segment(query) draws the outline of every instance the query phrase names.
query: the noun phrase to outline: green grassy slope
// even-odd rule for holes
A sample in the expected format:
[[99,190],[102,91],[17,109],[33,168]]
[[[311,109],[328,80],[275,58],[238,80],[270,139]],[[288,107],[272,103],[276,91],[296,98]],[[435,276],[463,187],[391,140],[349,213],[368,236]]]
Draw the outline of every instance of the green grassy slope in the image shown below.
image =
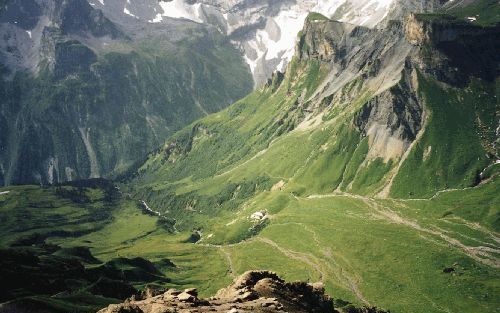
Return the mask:
[[[265,192],[246,202],[239,210],[221,215],[216,223],[203,229],[202,240],[195,244],[185,242],[191,232],[170,233],[157,225],[157,217],[145,215],[135,203],[124,200],[112,211],[112,217],[103,227],[78,237],[55,236],[47,238],[47,242],[67,248],[84,246],[89,248],[93,255],[102,261],[112,261],[123,257],[131,259],[139,256],[153,262],[171,281],[161,285],[180,288],[196,286],[205,295],[211,295],[218,289],[228,284],[232,277],[250,269],[269,269],[290,280],[323,281],[329,294],[359,305],[375,305],[396,312],[439,312],[443,310],[466,312],[494,312],[498,307],[499,278],[498,265],[498,208],[500,204],[497,192],[500,180],[496,177],[479,187],[443,193],[431,200],[376,200],[366,197],[342,193],[301,196],[295,196],[286,190]],[[267,210],[269,224],[257,235],[232,244],[230,236],[256,223],[248,217],[257,210]],[[17,192],[40,197],[40,192],[47,194],[46,199],[50,193],[33,187],[18,188],[12,194],[2,195],[1,212],[10,212],[9,205],[16,201]],[[16,229],[4,229],[2,238],[17,237]],[[175,268],[160,266],[166,257],[175,264]],[[454,268],[452,273],[442,272],[446,268]],[[41,210],[32,207],[29,211]],[[60,210],[56,207],[47,210]]]
[[[370,156],[370,140],[355,126],[354,119],[375,93],[361,78],[353,78],[336,94],[320,99],[311,99],[329,74],[330,64],[313,59],[295,60],[290,64],[283,80],[276,76],[271,84],[258,90],[224,110],[197,121],[173,135],[161,149],[151,154],[136,174],[120,186],[126,198],[114,205],[109,217],[92,230],[74,237],[49,235],[46,242],[66,248],[88,247],[94,256],[103,261],[141,256],[156,264],[170,280],[165,286],[198,287],[203,295],[209,295],[225,285],[235,276],[251,269],[272,269],[287,280],[324,281],[328,294],[358,305],[378,306],[396,312],[499,312],[500,251],[499,244],[500,199],[498,195],[500,180],[493,158],[498,106],[496,84],[475,78],[463,89],[438,83],[424,74],[415,78],[419,98],[424,104],[428,114],[424,129],[404,161]],[[374,197],[388,182],[391,172],[399,170],[393,181],[391,198],[381,199]],[[10,211],[20,194],[9,193],[0,207]],[[161,214],[161,218],[143,214],[141,202]],[[16,232],[7,227],[4,238],[17,238]],[[174,269],[160,265],[166,257],[176,265]],[[250,217],[258,211],[267,217],[258,219]],[[485,175],[478,179],[478,172],[488,167]],[[53,209],[58,210],[65,203],[56,203]],[[41,192],[27,188],[27,194]]]
[[[261,191],[270,189],[273,185],[282,180],[298,193],[312,193],[333,191],[344,181],[344,188],[354,179],[355,169],[364,160],[365,154],[358,160],[351,160],[358,144],[363,143],[361,134],[352,126],[334,122],[344,119],[351,119],[370,93],[359,87],[353,106],[340,112],[335,104],[326,109],[330,119],[321,127],[311,127],[302,122],[308,110],[308,103],[298,104],[303,89],[315,90],[324,77],[327,66],[314,60],[306,62],[294,61],[290,67],[290,73],[275,91],[272,87],[266,87],[255,92],[223,111],[200,120],[173,136],[158,153],[152,154],[132,182],[134,195],[159,208],[169,208],[169,215],[178,220],[178,227],[192,227],[198,218],[202,220],[236,208],[242,201]],[[377,179],[363,184],[367,188],[378,183]],[[379,171],[382,177],[388,169]],[[347,167],[351,172],[345,175]],[[320,115],[316,120],[322,122]]]
[[500,20],[500,7],[497,0],[476,0],[465,6],[451,6],[451,8],[445,10],[447,14],[451,14],[460,18],[465,19],[468,17],[475,17],[478,24],[485,26],[493,25],[497,24]]
[[395,197],[429,197],[439,190],[452,188],[463,188],[476,184],[480,179],[479,174],[492,162],[489,155],[497,153],[488,142],[494,142],[497,119],[497,114],[499,90],[497,84],[478,81],[474,81],[465,89],[443,89],[433,80],[421,79],[421,93],[426,102],[429,113],[428,123],[421,140],[417,144],[401,168],[394,182],[391,195]]

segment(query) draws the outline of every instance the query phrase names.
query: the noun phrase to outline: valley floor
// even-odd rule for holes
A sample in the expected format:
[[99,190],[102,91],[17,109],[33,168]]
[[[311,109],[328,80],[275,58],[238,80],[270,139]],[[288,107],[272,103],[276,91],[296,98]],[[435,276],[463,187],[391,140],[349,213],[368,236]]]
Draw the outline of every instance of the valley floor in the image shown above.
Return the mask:
[[[500,204],[498,192],[499,178],[476,188],[446,192],[427,200],[410,200],[374,199],[351,194],[336,193],[298,197],[283,191],[266,192],[250,200],[238,211],[218,222],[222,230],[238,220],[248,219],[255,209],[256,203],[268,205],[266,227],[257,235],[239,242],[223,244],[209,241],[215,235],[206,231],[195,245],[187,240],[191,234],[186,232],[171,234],[157,225],[157,217],[144,214],[134,200],[122,199],[110,220],[95,230],[78,237],[48,237],[47,242],[65,247],[87,246],[98,259],[107,261],[120,257],[142,257],[154,262],[168,257],[176,266],[164,273],[172,281],[166,285],[179,288],[197,287],[203,296],[213,295],[218,289],[229,284],[234,277],[250,269],[272,270],[288,280],[323,281],[329,294],[336,299],[343,299],[358,305],[376,306],[396,312],[498,312],[500,307],[500,235],[496,221]],[[0,202],[2,218],[15,212],[9,212],[17,198],[31,194],[51,192],[34,187],[13,187],[2,191]],[[10,230],[2,223],[2,241],[4,245],[15,236],[20,236],[23,232]],[[26,234],[37,230],[27,227]],[[74,213],[64,212],[68,216]]]

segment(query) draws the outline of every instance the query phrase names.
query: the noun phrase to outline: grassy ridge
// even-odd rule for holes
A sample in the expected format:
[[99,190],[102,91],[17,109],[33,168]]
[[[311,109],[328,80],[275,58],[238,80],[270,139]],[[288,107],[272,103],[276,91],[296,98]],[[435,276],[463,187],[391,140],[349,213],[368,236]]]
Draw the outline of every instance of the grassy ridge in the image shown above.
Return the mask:
[[61,188],[65,193],[52,188],[48,189],[43,189],[37,186],[26,186],[21,187],[9,187],[9,193],[1,196],[0,201],[2,208],[0,215],[2,222],[0,226],[1,245],[9,245],[31,240],[35,243],[40,242],[46,237],[61,235],[66,236],[79,236],[86,233],[98,230],[110,221],[112,214],[112,206],[108,201],[104,201],[104,194],[102,190],[94,189],[86,191],[84,196],[75,202],[68,197],[79,194],[78,189],[71,187],[65,187]]

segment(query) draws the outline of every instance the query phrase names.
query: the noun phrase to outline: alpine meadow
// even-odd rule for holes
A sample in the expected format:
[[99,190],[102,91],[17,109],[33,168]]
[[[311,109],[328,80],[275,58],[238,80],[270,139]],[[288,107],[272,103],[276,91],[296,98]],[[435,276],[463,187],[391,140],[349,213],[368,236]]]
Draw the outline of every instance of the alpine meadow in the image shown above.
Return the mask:
[[323,313],[500,313],[500,2],[493,0],[1,0],[0,13],[0,313],[318,312]]

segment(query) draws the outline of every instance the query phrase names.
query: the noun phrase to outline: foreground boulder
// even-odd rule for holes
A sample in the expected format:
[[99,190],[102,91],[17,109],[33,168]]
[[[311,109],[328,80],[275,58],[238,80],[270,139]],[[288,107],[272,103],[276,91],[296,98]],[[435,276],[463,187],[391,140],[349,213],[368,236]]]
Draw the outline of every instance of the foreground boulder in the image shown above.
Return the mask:
[[324,289],[321,283],[311,284],[300,282],[287,283],[274,273],[266,271],[248,271],[234,280],[231,285],[218,291],[214,297],[207,299],[198,298],[196,290],[188,289],[181,291],[170,289],[160,295],[149,297],[139,300],[131,299],[121,304],[112,304],[98,313],[132,313],[201,312],[319,312],[327,313],[334,312],[332,299],[324,293]]

